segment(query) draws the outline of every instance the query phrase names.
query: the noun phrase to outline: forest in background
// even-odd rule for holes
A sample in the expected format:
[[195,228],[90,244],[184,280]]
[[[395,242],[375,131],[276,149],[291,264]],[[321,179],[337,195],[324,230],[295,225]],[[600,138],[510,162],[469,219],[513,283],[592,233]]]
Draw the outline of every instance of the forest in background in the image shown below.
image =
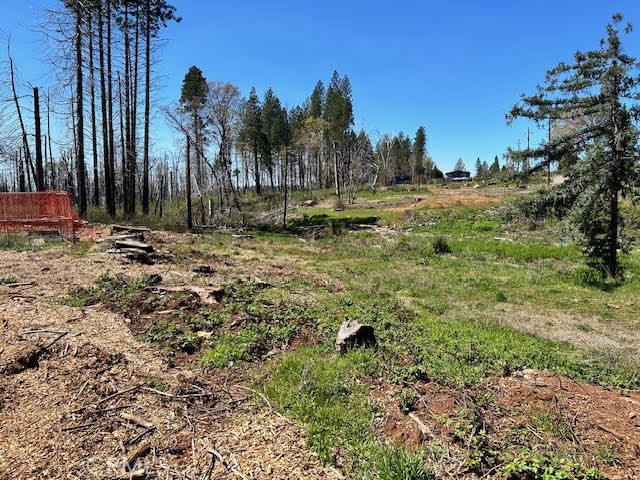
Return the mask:
[[[307,190],[332,188],[338,205],[352,201],[358,188],[365,186],[371,189],[401,183],[422,183],[441,180],[444,175],[427,152],[428,132],[420,125],[414,134],[354,131],[353,93],[348,76],[335,71],[326,84],[319,80],[302,106],[286,107],[270,87],[262,96],[254,88],[246,95],[230,82],[208,79],[196,65],[185,74],[182,88],[171,105],[161,105],[154,98],[156,62],[161,61],[164,29],[181,20],[174,6],[165,0],[65,0],[57,10],[46,11],[41,35],[51,46],[52,84],[33,86],[29,79],[19,80],[19,64],[11,56],[10,38],[7,42],[7,66],[1,89],[0,191],[37,191],[49,188],[70,191],[82,217],[91,205],[102,208],[111,216],[131,217],[137,213],[162,215],[164,203],[187,197],[200,205],[196,221],[203,224],[212,222],[204,210],[230,213],[241,209],[240,195],[250,191],[260,195],[266,192],[286,193],[287,189]],[[153,122],[169,122],[181,139],[171,149],[153,149]],[[496,178],[517,169],[510,160],[501,170],[497,155],[490,164],[477,158],[474,171],[478,179]],[[454,169],[468,170],[461,158]]]

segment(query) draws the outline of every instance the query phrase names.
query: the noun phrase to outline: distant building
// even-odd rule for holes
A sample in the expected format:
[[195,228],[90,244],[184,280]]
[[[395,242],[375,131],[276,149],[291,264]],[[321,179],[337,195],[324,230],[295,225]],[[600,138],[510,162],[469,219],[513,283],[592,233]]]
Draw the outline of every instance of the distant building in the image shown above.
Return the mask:
[[395,183],[398,184],[410,184],[412,180],[412,176],[409,174],[405,174],[403,175],[396,175],[395,178]]
[[445,178],[447,181],[462,182],[471,181],[471,177],[470,172],[466,171],[455,170],[457,171],[448,172],[445,174]]

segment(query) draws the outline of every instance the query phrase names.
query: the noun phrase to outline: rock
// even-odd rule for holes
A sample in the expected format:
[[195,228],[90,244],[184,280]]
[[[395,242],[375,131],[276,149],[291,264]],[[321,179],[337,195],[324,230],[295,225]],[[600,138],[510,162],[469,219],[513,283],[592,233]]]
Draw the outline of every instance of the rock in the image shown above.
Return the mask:
[[303,202],[303,205],[309,207],[310,207],[315,205],[315,201],[311,199],[312,200],[307,200]]
[[340,327],[335,344],[336,351],[340,353],[344,353],[349,349],[355,346],[364,346],[369,347],[377,345],[373,327],[371,325],[361,324],[356,321],[345,321]]

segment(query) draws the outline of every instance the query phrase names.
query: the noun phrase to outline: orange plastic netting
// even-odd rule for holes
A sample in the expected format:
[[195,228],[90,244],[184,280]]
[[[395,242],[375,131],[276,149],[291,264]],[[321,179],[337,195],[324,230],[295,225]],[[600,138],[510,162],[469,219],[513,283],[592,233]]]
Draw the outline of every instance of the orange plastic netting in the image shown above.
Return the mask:
[[57,232],[65,239],[71,241],[75,239],[76,232],[84,227],[84,223],[72,209],[70,193],[51,190],[49,191],[30,193],[0,193],[0,232],[8,233],[19,232]]

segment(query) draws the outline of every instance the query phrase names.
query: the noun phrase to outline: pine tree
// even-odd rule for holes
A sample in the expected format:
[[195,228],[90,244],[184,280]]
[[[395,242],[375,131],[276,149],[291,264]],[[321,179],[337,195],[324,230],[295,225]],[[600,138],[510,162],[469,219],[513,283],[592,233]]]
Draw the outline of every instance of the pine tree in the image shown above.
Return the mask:
[[[515,157],[542,158],[534,171],[543,169],[551,162],[567,156],[572,156],[577,159],[563,184],[542,197],[533,198],[528,211],[543,214],[551,213],[568,218],[570,226],[576,231],[578,240],[584,247],[593,265],[599,267],[610,278],[621,279],[617,251],[620,246],[621,224],[619,197],[631,194],[640,177],[638,166],[638,131],[633,122],[637,117],[640,106],[638,64],[635,59],[625,54],[620,37],[619,25],[622,20],[622,14],[615,14],[606,29],[606,38],[601,40],[599,49],[576,53],[573,63],[561,63],[547,72],[545,85],[539,87],[536,95],[522,97],[521,102],[512,108],[507,117],[508,121],[521,117],[532,119],[540,124],[557,119],[577,118],[588,119],[564,134],[552,138],[538,148],[521,152],[511,152]],[[624,33],[631,32],[631,24],[624,27]]]
[[202,180],[203,173],[202,168],[202,156],[204,149],[204,135],[203,110],[208,92],[208,84],[200,68],[192,65],[189,69],[183,80],[179,102],[183,110],[191,116],[194,144],[196,156],[196,176],[199,182]]
[[454,171],[466,171],[466,166],[462,158],[458,158],[454,166]]
[[425,172],[424,163],[424,158],[426,151],[426,135],[424,126],[420,126],[417,131],[414,139],[412,152],[414,161],[413,170],[414,177],[413,179],[413,183],[418,183],[418,186],[420,186],[421,179]]
[[352,126],[354,121],[353,116],[352,95],[350,82],[347,76],[340,77],[337,71],[334,71],[326,95],[324,116],[328,123],[327,130],[327,139],[332,151],[334,163],[334,177],[337,201],[339,205],[341,202],[341,189],[340,185],[345,176],[342,167]]
[[322,118],[324,111],[324,102],[325,90],[322,81],[318,81],[309,99],[309,109],[308,113],[310,117],[317,118]]
[[242,125],[240,133],[240,141],[247,146],[252,153],[253,158],[254,176],[255,185],[257,194],[261,195],[261,183],[260,179],[261,173],[260,169],[259,154],[263,141],[262,129],[261,106],[255,88],[252,87],[249,96],[243,103],[242,112],[243,110]]
[[496,155],[493,162],[489,168],[489,175],[491,178],[495,178],[500,172],[500,167],[499,163],[498,156]]
[[476,179],[480,180],[483,176],[482,163],[479,157],[476,160],[475,164],[476,174]]

